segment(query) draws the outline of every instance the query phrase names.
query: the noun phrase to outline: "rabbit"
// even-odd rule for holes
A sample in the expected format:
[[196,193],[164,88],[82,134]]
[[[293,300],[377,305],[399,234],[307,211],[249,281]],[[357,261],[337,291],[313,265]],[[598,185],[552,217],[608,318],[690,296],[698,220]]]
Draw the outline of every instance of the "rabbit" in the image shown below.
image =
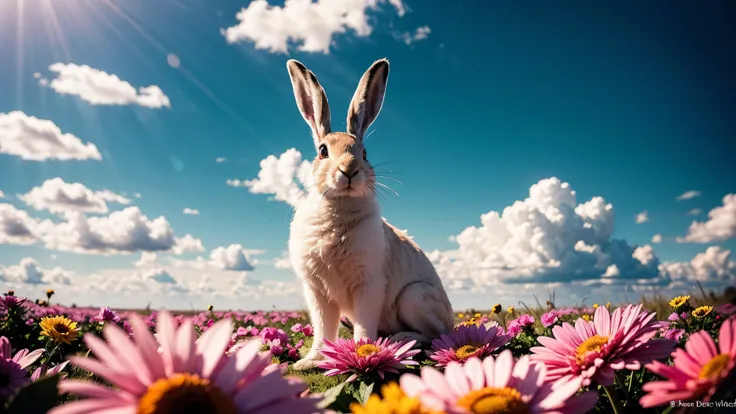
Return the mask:
[[292,266],[302,285],[314,330],[314,341],[308,353],[293,366],[298,370],[310,369],[323,357],[319,351],[325,340],[336,341],[340,319],[343,314],[352,321],[354,340],[390,336],[394,340],[416,340],[418,344],[424,344],[454,328],[454,313],[439,276],[427,256],[414,241],[383,218],[376,194],[375,172],[369,162],[363,140],[365,132],[377,117],[382,107],[389,73],[389,62],[385,58],[374,62],[361,78],[348,109],[347,132],[331,132],[330,111],[325,92],[314,74],[298,61],[290,59],[287,65],[297,105],[304,119],[310,127],[317,155],[313,163],[313,180],[301,202],[296,206],[290,226],[289,251]]

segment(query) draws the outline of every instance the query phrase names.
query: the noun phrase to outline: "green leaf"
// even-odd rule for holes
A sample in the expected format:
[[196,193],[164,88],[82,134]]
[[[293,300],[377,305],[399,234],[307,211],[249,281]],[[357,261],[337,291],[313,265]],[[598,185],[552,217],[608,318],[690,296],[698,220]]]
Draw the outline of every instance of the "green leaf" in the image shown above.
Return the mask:
[[361,382],[357,393],[356,398],[360,404],[364,405],[367,401],[372,393],[374,387],[373,383],[368,384]]
[[335,402],[345,386],[345,382],[333,387],[326,390],[323,394],[323,399],[316,405],[321,409],[325,409]]
[[43,378],[28,385],[22,388],[19,394],[14,398],[9,407],[8,414],[43,414],[47,412],[57,405],[58,397],[58,389],[59,375],[54,375]]

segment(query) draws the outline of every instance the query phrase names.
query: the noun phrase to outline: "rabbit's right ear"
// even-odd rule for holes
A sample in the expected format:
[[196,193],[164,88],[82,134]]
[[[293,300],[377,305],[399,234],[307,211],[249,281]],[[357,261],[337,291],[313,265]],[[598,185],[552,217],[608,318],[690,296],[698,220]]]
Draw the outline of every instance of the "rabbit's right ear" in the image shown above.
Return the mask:
[[291,81],[297,105],[303,117],[311,129],[316,147],[322,138],[331,132],[330,123],[330,110],[325,92],[313,72],[307,69],[303,64],[296,60],[292,59],[287,61],[287,67]]

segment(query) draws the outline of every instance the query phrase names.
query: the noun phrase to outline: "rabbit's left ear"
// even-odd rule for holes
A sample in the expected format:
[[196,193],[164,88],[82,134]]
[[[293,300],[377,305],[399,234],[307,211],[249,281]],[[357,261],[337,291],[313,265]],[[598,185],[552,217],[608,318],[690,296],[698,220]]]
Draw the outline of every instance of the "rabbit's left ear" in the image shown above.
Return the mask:
[[311,129],[316,148],[321,139],[331,132],[330,121],[330,110],[326,95],[316,76],[301,63],[292,59],[287,62],[287,67],[291,81],[297,105],[301,114]]
[[374,121],[380,112],[384,99],[389,72],[389,64],[388,60],[384,58],[373,63],[371,67],[364,74],[361,79],[353,97],[348,110],[347,123],[347,132],[355,136],[357,139],[362,140],[365,133],[369,127]]

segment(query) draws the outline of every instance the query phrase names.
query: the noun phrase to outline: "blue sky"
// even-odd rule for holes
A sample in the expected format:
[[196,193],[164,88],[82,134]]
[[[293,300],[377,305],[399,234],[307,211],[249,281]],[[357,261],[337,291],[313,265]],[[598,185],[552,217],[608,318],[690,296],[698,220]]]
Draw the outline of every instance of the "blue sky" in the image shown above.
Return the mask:
[[[736,280],[736,266],[729,256],[736,246],[736,199],[723,199],[736,191],[733,154],[736,129],[736,58],[727,39],[736,38],[732,20],[735,8],[727,2],[648,4],[621,2],[604,5],[578,1],[533,6],[481,1],[354,1],[339,6],[309,2],[176,0],[158,1],[9,1],[0,6],[0,99],[0,183],[6,215],[0,217],[0,283],[33,297],[52,285],[63,302],[140,306],[201,307],[213,302],[225,307],[302,307],[293,275],[279,260],[286,247],[291,206],[226,182],[259,177],[261,159],[295,148],[308,160],[315,155],[308,129],[297,111],[284,61],[296,57],[315,72],[329,96],[334,129],[344,129],[347,106],[361,74],[377,58],[388,57],[391,69],[385,105],[366,142],[372,160],[399,195],[383,194],[384,217],[413,236],[433,257],[457,308],[502,300],[510,303],[554,290],[567,302],[613,299],[623,285],[633,293],[689,290],[696,279],[717,289]],[[30,117],[46,120],[96,148],[100,159],[59,160],[60,148],[48,150],[43,160],[31,160],[34,147],[21,150],[10,143],[47,137]],[[469,226],[481,227],[481,215],[525,200],[536,183],[551,194],[544,207],[532,199],[501,220],[515,236],[491,243],[492,231],[454,241]],[[586,236],[580,216],[559,206],[567,191],[563,181],[576,191],[575,206],[600,195],[616,214],[588,220],[609,230]],[[125,231],[127,220],[143,220],[131,212],[105,223],[112,211],[136,208],[147,217],[142,229],[172,230],[173,236],[155,246]],[[100,219],[108,237],[107,250],[79,236],[77,224]],[[555,227],[530,218],[530,212],[550,212],[549,205],[561,211],[568,224]],[[96,201],[59,202],[72,182],[83,186]],[[6,235],[24,211],[33,234],[23,239]],[[508,275],[476,268],[480,260],[488,267],[517,266]],[[552,243],[525,240],[534,227]],[[574,284],[565,275],[583,267],[584,278]],[[133,265],[145,250],[156,251],[156,258]],[[91,211],[102,196],[107,212]],[[56,193],[42,184],[58,177]],[[687,191],[698,191],[696,198],[675,200]],[[138,88],[157,86],[141,99]],[[557,271],[548,271],[554,260],[563,260]],[[647,222],[637,223],[636,215],[646,211]],[[162,251],[177,244],[186,252]],[[612,245],[610,239],[625,239],[625,246]],[[532,255],[545,263],[521,262]],[[185,208],[198,210],[199,215],[183,214]],[[149,223],[161,215],[167,223]],[[589,248],[573,247],[581,239]]]

